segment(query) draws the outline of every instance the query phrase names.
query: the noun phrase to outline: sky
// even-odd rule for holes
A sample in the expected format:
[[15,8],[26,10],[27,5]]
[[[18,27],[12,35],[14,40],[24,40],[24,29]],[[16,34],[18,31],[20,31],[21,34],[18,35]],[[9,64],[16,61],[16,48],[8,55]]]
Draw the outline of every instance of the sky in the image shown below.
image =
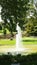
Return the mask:
[[[0,5],[0,12],[1,14],[1,11],[2,7]],[[0,14],[0,22],[2,21],[1,16]],[[35,2],[36,4],[37,0],[34,0],[34,4]]]

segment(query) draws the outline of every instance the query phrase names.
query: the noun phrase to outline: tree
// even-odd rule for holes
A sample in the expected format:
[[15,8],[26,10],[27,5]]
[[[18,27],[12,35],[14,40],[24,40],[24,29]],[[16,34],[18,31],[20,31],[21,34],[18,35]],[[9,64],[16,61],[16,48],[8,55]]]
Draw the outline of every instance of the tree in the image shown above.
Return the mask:
[[2,25],[0,23],[0,30],[2,30]]
[[33,36],[37,36],[37,19],[35,17],[35,19],[32,17],[31,17],[26,24],[25,31],[26,29],[27,34]]
[[[11,30],[11,32],[15,30],[16,24],[18,22],[19,22],[21,27],[22,27],[24,23],[24,19],[22,19],[26,17],[26,13],[28,9],[27,5],[28,5],[29,0],[0,0],[0,4],[2,7],[1,13],[2,17],[2,18],[4,21],[5,27],[7,23],[10,27],[8,28],[12,27]],[[8,23],[8,19],[10,22],[9,21],[10,25]]]
[[29,10],[27,11],[27,15],[26,20],[25,29],[27,33],[27,35],[37,36],[37,10],[36,6],[34,7],[35,4],[31,1],[28,5],[29,5]]

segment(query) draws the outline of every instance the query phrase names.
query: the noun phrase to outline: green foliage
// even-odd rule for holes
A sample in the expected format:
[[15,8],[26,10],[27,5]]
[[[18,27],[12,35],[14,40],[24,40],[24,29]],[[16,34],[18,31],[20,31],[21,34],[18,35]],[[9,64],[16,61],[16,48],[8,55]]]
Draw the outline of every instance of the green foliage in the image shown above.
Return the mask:
[[3,34],[4,32],[4,36],[6,36],[6,29],[4,29]]
[[[37,65],[37,53],[27,55],[23,55],[19,54],[17,55],[12,55],[12,54],[8,52],[7,56],[6,54],[0,55],[0,65],[12,65],[16,64],[20,65]],[[20,64],[18,64],[18,63],[19,63]]]
[[[33,35],[37,36],[37,19],[36,21],[37,17],[37,12],[33,4],[33,0],[31,0],[30,4],[29,1],[30,0],[0,0],[0,4],[2,7],[1,14],[3,21],[4,19],[4,24],[3,28],[6,29],[7,28],[13,36],[13,32],[17,31],[16,30],[16,23],[19,22],[19,26],[20,26],[22,30],[26,30],[29,35]],[[30,17],[30,19],[27,19],[27,15],[28,16],[30,16]],[[35,5],[37,9],[37,4],[35,4]],[[31,17],[30,14],[31,12],[32,14],[32,15]]]
[[2,25],[0,23],[0,30],[2,30]]
[[28,4],[29,8],[29,9],[27,13],[27,16],[29,16],[29,18],[26,18],[26,22],[24,26],[25,26],[26,34],[28,36],[32,35],[33,36],[37,36],[37,9],[35,9],[36,5],[34,8],[33,0]]
[[35,20],[32,16],[28,21],[26,25],[26,28],[25,28],[28,34],[31,35],[37,36],[37,19],[35,17]]
[[[2,17],[3,21],[4,19],[5,25],[5,27],[7,23],[9,26],[10,27],[7,27],[11,29],[10,31],[12,34],[12,31],[15,31],[16,25],[16,24],[18,21],[21,27],[23,26],[24,22],[23,18],[26,16],[26,12],[28,9],[27,5],[28,5],[29,0],[0,0],[0,4],[2,7],[1,13]],[[10,24],[10,26],[8,23],[8,19]],[[23,21],[23,24],[22,23]]]

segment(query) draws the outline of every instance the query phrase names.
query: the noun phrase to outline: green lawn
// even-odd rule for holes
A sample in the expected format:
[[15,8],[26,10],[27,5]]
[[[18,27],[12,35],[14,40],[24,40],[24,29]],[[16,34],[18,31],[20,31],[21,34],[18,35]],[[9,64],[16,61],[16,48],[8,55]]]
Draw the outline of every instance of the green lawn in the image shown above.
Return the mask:
[[5,39],[1,39],[0,41],[0,45],[14,45],[16,41],[14,40]]
[[[26,37],[22,38],[22,43],[25,44],[29,44],[27,45],[31,44],[29,45],[33,44],[37,44],[37,38],[33,37]],[[0,41],[0,45],[15,45],[16,41],[15,39],[11,40],[7,39],[1,39]]]
[[[27,54],[34,53],[36,53],[37,51],[37,38],[33,37],[23,37],[22,40],[23,47],[28,49],[30,49],[26,51]],[[16,40],[14,38],[13,40],[7,39],[0,39],[0,53],[3,54],[1,53],[6,53],[6,50],[8,52],[9,50],[9,53],[11,49],[12,51],[12,48],[15,48]]]
[[22,40],[24,45],[25,44],[31,44],[29,45],[33,44],[37,44],[37,37],[24,37]]

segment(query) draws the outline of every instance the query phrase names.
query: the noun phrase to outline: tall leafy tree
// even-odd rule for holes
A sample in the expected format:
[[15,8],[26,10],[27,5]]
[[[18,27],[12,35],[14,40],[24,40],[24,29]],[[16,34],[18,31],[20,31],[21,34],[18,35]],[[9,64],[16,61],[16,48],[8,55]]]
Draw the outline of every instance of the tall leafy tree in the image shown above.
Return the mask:
[[[22,19],[26,17],[26,13],[28,9],[27,5],[28,5],[29,0],[0,0],[0,4],[2,7],[1,13],[2,17],[2,18],[4,21],[4,27],[5,29],[7,23],[10,27],[12,30],[11,32],[15,29],[16,25],[17,21],[18,23],[19,21],[21,28],[24,22],[24,19]],[[9,23],[11,24],[9,25],[8,23]],[[9,19],[9,22],[8,21]]]
[[25,28],[27,33],[30,35],[32,35],[37,36],[37,8],[36,3],[35,5],[32,1],[30,4],[29,2],[29,8],[28,12],[30,12],[26,15],[28,15],[28,18],[26,18],[27,22],[25,25],[27,27]]

